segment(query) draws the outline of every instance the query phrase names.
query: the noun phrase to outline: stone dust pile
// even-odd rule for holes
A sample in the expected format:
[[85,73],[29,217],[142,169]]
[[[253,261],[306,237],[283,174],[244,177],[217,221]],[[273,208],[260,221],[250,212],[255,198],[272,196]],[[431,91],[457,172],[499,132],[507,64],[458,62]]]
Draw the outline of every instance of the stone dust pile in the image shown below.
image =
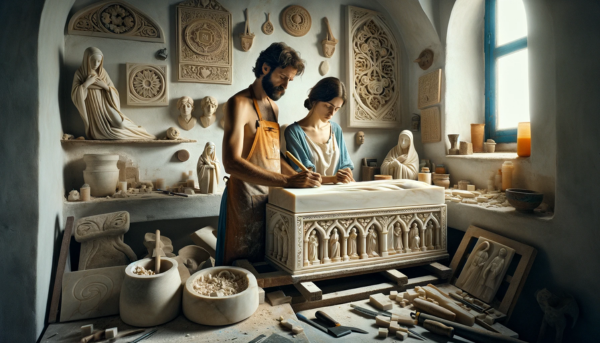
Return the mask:
[[247,277],[241,274],[239,275],[234,274],[227,270],[223,270],[214,276],[210,274],[202,275],[195,280],[192,285],[194,291],[201,295],[205,296],[218,297],[234,295],[243,291],[248,287]]

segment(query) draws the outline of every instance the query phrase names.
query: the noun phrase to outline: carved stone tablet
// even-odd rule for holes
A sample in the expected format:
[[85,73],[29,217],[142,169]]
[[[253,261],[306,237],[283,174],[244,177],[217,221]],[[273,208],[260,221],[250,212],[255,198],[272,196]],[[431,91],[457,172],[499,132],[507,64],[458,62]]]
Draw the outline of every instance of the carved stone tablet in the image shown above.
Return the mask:
[[421,135],[422,143],[430,143],[437,142],[441,141],[441,121],[439,107],[435,106],[421,111]]
[[68,34],[93,36],[122,39],[164,43],[165,41],[163,32],[160,26],[152,19],[136,8],[122,0],[110,0],[93,4],[79,11],[72,16],[69,22],[68,29]]
[[288,7],[282,12],[281,17],[281,24],[284,30],[289,34],[296,37],[301,37],[308,33],[310,29],[312,21],[309,12],[304,8],[297,5],[293,5]]
[[65,273],[63,280],[61,311],[60,321],[62,322],[83,319],[119,314],[119,301],[121,285],[125,274],[126,265],[113,267],[101,268]]
[[127,63],[127,104],[134,106],[168,106],[168,95],[167,66],[165,65],[137,64]]
[[217,0],[187,0],[177,5],[177,25],[178,81],[203,83],[232,84],[232,65],[232,15]]
[[348,48],[346,56],[348,68],[348,88],[350,96],[349,102],[350,106],[348,114],[350,127],[392,128],[401,126],[400,57],[396,39],[381,15],[377,12],[356,7],[348,6],[347,16],[348,28],[347,34]]
[[437,70],[432,72],[424,75],[419,78],[418,91],[418,108],[421,109],[440,103],[441,99],[442,70],[441,68]]

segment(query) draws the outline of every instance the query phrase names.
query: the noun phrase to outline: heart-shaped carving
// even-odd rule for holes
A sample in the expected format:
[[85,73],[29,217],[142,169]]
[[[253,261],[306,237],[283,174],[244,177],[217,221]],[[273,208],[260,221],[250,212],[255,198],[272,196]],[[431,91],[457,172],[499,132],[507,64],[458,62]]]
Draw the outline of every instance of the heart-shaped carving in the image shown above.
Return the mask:
[[203,78],[207,78],[211,73],[211,71],[209,69],[205,68],[201,68],[200,73]]
[[203,7],[206,7],[210,2],[210,0],[201,0],[201,3]]

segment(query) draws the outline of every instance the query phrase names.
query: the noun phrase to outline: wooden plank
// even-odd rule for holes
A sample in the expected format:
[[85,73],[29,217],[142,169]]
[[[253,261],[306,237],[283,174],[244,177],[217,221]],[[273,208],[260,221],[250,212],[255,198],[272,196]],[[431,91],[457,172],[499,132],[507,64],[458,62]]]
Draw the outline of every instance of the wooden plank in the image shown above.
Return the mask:
[[294,283],[292,277],[289,273],[282,271],[273,272],[258,274],[257,281],[259,287],[266,288],[277,287],[279,286],[290,285]]
[[403,286],[401,290],[404,291],[404,290],[413,288],[417,286],[424,286],[428,284],[439,284],[441,280],[436,276],[431,275],[427,275],[425,276],[417,277],[409,279],[407,284]]
[[322,290],[312,282],[303,282],[295,284],[294,285],[299,292],[303,295],[305,300],[308,301],[312,301],[321,300],[322,298]]
[[398,286],[402,286],[407,284],[408,282],[408,277],[399,271],[394,269],[390,269],[380,273],[388,279],[392,281],[397,283]]
[[437,276],[441,279],[449,279],[452,274],[452,269],[437,262],[435,262],[428,265],[425,265],[424,268]]
[[379,284],[351,289],[327,294],[323,294],[322,299],[315,301],[292,304],[292,308],[296,312],[319,307],[335,305],[359,300],[368,299],[370,295],[380,293],[389,294],[389,291],[394,290],[399,290],[399,286],[393,283],[381,283]]
[[58,310],[62,288],[62,281],[65,270],[73,228],[74,224],[74,217],[70,215],[67,219],[60,250],[59,258],[57,264],[57,271],[55,277],[54,286],[49,314],[48,323],[51,324],[57,322]]

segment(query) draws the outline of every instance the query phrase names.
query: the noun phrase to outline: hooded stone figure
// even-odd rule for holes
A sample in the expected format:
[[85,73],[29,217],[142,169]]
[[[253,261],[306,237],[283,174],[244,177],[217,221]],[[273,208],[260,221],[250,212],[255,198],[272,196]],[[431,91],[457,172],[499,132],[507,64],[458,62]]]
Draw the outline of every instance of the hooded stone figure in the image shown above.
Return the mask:
[[413,133],[408,130],[403,130],[399,136],[398,145],[391,149],[384,160],[381,167],[381,174],[386,175],[392,175],[393,179],[417,179],[418,171],[419,158],[414,146]]
[[123,114],[120,110],[120,103],[119,94],[103,66],[104,57],[101,51],[94,47],[90,47],[85,50],[82,63],[74,77],[71,94],[73,102],[77,108],[84,122],[87,137],[91,139],[118,140],[152,140],[157,138],[141,127],[137,125]]
[[209,194],[216,193],[217,189],[220,171],[220,164],[216,157],[216,151],[215,144],[211,142],[207,142],[204,150],[198,161],[197,167],[197,171],[200,189],[200,193],[205,194]]

